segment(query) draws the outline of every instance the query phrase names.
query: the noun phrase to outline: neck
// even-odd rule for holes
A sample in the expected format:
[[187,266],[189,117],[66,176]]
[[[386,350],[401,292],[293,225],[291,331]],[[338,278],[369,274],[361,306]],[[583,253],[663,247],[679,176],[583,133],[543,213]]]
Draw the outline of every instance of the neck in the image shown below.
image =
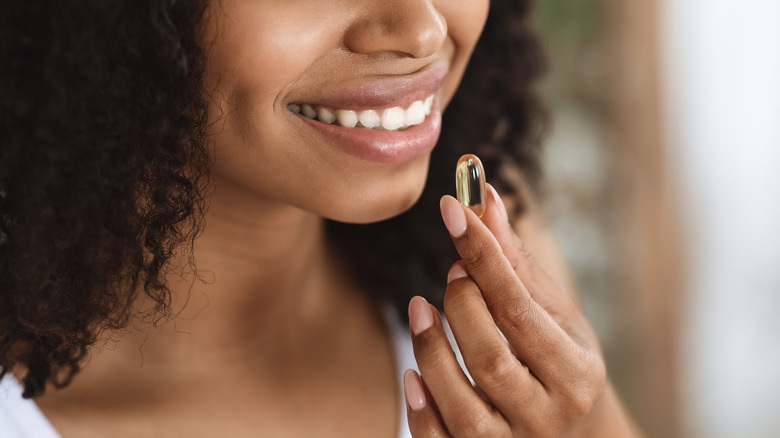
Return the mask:
[[[78,430],[79,424],[67,422],[80,417],[72,412],[94,412],[97,419],[134,425],[154,411],[159,418],[148,420],[161,427],[175,417],[191,420],[194,415],[221,415],[232,418],[248,405],[260,412],[292,413],[296,415],[262,422],[261,426],[299,424],[301,411],[313,416],[310,424],[351,421],[340,417],[363,407],[372,412],[393,412],[396,401],[392,356],[388,336],[372,302],[344,276],[325,244],[323,219],[299,209],[257,198],[255,194],[223,182],[211,200],[204,231],[195,241],[192,256],[200,282],[189,269],[190,254],[181,252],[172,262],[173,268],[167,278],[172,300],[173,317],[156,325],[137,317],[117,341],[93,348],[82,373],[63,391],[50,390],[37,404],[64,424]],[[390,431],[397,417],[381,414]],[[148,309],[151,304],[141,296],[135,308]]]
[[[163,376],[166,370],[181,370],[180,364],[196,358],[205,371],[235,363],[251,363],[257,368],[272,359],[275,363],[304,354],[313,343],[323,342],[323,328],[348,310],[349,294],[355,292],[326,248],[323,219],[301,209],[260,198],[254,193],[225,181],[217,181],[217,190],[213,196],[205,220],[205,228],[195,241],[192,254],[182,252],[172,262],[173,269],[167,277],[172,299],[171,306],[173,317],[157,326],[137,320],[116,345],[131,355],[120,360],[137,366],[142,361],[146,369],[161,368],[154,373]],[[144,295],[136,307],[149,308],[148,299]],[[195,273],[190,265],[190,255],[194,261]]]

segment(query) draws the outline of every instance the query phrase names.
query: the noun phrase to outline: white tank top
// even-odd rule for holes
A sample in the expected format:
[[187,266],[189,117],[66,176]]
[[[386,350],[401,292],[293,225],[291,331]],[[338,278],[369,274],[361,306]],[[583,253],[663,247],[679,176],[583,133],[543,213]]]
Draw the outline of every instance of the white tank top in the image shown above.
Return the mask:
[[[22,388],[18,382],[10,376],[6,376],[0,383],[0,438],[61,438],[57,432],[33,401],[21,398]],[[385,309],[385,317],[393,341],[399,390],[401,395],[399,438],[411,438],[407,421],[405,399],[403,395],[403,374],[406,369],[417,369],[408,328],[402,324],[393,308],[388,305]]]

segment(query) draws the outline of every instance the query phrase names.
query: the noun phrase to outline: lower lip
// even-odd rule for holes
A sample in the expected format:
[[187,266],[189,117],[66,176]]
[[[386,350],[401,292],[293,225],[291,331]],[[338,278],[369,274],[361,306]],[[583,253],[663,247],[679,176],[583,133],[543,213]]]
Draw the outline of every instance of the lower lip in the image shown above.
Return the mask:
[[321,122],[299,115],[301,119],[311,127],[315,129],[337,148],[346,153],[366,161],[384,164],[395,164],[408,162],[425,155],[431,152],[435,146],[441,130],[441,114],[436,103],[423,123],[398,131],[382,130],[358,127],[350,128]]

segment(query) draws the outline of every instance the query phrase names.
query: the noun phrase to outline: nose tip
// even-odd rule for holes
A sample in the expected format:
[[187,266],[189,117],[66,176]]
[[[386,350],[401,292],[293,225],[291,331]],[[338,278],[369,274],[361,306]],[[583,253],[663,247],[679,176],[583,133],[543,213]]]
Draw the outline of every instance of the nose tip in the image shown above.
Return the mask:
[[447,23],[438,11],[434,11],[436,16],[431,20],[431,24],[423,31],[416,34],[410,34],[410,39],[414,39],[412,46],[417,49],[409,54],[417,58],[423,58],[432,55],[438,51],[447,35]]
[[407,0],[394,2],[380,0],[371,7],[366,8],[366,12],[349,28],[345,36],[345,45],[351,50],[358,53],[393,52],[400,53],[415,58],[424,58],[435,54],[443,44],[448,32],[446,21],[430,0]]

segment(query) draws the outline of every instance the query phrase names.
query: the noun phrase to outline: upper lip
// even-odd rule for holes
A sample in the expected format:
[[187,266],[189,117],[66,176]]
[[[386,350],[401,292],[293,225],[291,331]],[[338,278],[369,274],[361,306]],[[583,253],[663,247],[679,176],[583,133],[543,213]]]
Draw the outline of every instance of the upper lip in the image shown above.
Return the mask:
[[354,110],[377,109],[399,106],[405,108],[415,101],[422,100],[435,93],[441,88],[446,79],[448,72],[448,66],[440,65],[407,75],[384,77],[320,91],[311,95],[290,101],[290,103],[307,104],[314,106],[323,106],[335,109],[347,109]]

